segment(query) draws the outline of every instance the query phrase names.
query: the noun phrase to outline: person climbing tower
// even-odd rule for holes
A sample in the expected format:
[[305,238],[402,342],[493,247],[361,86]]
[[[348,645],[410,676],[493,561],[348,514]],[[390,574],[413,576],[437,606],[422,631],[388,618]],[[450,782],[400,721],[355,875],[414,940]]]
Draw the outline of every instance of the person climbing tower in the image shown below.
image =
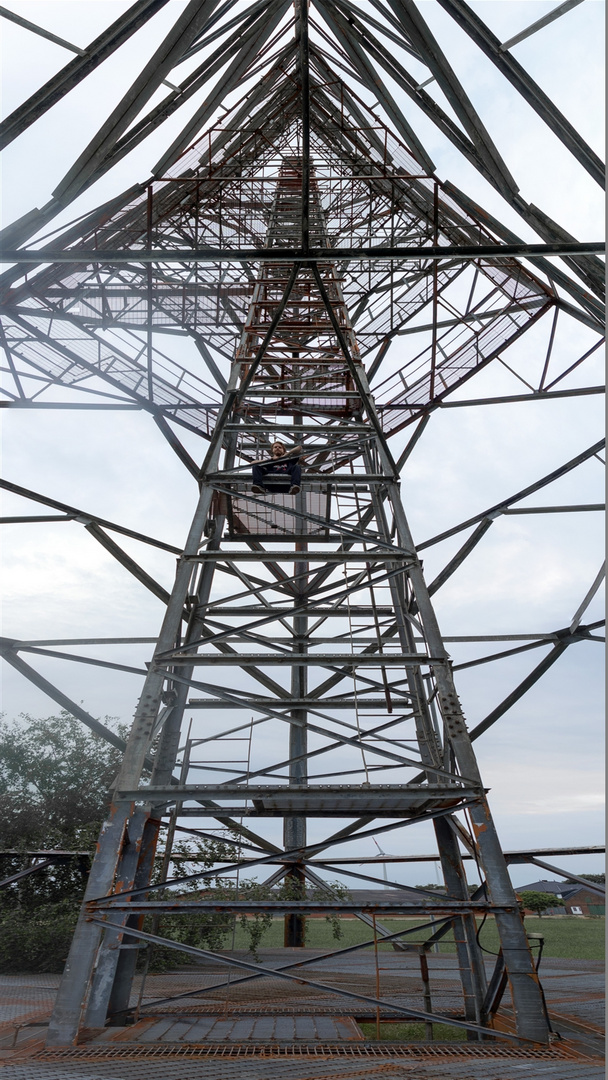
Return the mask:
[[271,447],[271,457],[252,464],[252,491],[257,494],[272,493],[287,493],[294,495],[300,491],[301,479],[301,470],[299,459],[302,447],[298,446],[289,451],[280,440],[276,440]]

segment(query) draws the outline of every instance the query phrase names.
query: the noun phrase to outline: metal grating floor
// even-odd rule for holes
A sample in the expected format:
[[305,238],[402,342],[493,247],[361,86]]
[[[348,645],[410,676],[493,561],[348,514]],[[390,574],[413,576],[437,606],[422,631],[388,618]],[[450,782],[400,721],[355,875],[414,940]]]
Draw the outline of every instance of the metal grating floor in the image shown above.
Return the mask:
[[[4,1030],[0,1025],[0,1080],[245,1080],[406,1080],[604,1080],[599,1010],[603,994],[603,965],[599,962],[546,959],[544,979],[549,1008],[564,1042],[534,1051],[505,1043],[479,1044],[418,1044],[372,1043],[345,1033],[338,1035],[336,1020],[345,1017],[345,999],[320,991],[315,1001],[305,987],[279,1000],[272,994],[279,981],[269,976],[265,986],[259,979],[249,984],[249,1000],[231,1000],[238,986],[226,988],[223,1008],[208,995],[209,984],[225,977],[225,967],[178,971],[150,977],[139,1023],[140,1035],[162,1023],[157,1040],[137,1042],[137,1025],[106,1030],[87,1043],[73,1048],[44,1048],[42,1040],[57,980],[55,976],[0,977],[0,1003],[6,1008]],[[408,1001],[415,970],[406,953],[382,955],[382,987],[393,1000]],[[457,995],[453,993],[456,959],[448,955],[431,956],[433,991],[447,1013],[460,1012]],[[343,958],[340,972],[334,958],[317,965],[321,976],[346,988],[348,978],[356,985],[369,976],[369,963],[362,957]],[[282,1020],[281,1039],[254,1023],[240,1044],[212,1030],[212,1018],[234,1024],[234,1035],[246,1021],[276,1017]],[[357,1009],[357,1019],[371,1019],[375,1012]],[[308,1034],[301,1022],[307,1018],[317,1037]],[[506,1001],[503,1015],[508,1022],[511,1013]],[[183,999],[165,1000],[184,993]],[[272,964],[281,958],[267,956]]]
[[451,1060],[455,1059],[468,1060],[490,1059],[501,1060],[547,1061],[582,1060],[583,1056],[571,1048],[558,1045],[547,1048],[531,1049],[505,1045],[499,1047],[441,1043],[427,1044],[420,1043],[397,1046],[393,1043],[355,1044],[261,1044],[257,1045],[195,1044],[177,1044],[157,1045],[110,1045],[69,1048],[45,1049],[34,1056],[31,1061],[75,1061],[126,1060],[140,1058],[206,1058],[210,1057],[231,1058],[267,1057],[324,1059],[329,1058],[402,1058],[418,1060],[433,1059]]
[[370,1080],[377,1077],[381,1080],[516,1080],[579,1080],[604,1080],[604,1069],[595,1062],[553,1062],[534,1060],[515,1064],[507,1060],[438,1060],[421,1062],[392,1059],[318,1059],[313,1062],[309,1059],[249,1058],[246,1064],[241,1059],[217,1058],[200,1061],[130,1061],[100,1063],[91,1065],[65,1062],[58,1065],[33,1062],[27,1065],[10,1065],[2,1075],[2,1080],[245,1080],[308,1080]]

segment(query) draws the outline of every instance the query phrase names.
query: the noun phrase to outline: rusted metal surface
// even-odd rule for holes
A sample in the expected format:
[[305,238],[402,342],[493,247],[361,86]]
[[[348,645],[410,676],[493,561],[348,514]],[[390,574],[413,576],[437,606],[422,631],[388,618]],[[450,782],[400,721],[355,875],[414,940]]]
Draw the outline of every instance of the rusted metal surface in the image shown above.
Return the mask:
[[[269,0],[212,16],[216,0],[192,1],[44,207],[8,228],[4,254],[16,264],[3,274],[1,343],[7,355],[8,407],[38,407],[38,393],[86,390],[146,411],[201,489],[171,592],[158,583],[93,521],[55,502],[167,608],[147,672],[108,819],[103,829],[49,1032],[49,1046],[68,1046],[107,1021],[121,1024],[132,1008],[137,950],[160,946],[248,972],[248,977],[199,986],[183,1009],[146,1025],[143,1039],[214,1037],[210,1004],[238,1002],[240,1014],[224,1019],[226,1039],[261,1042],[260,1031],[275,1031],[288,995],[296,1002],[281,1031],[328,1045],[316,1007],[325,1000],[422,1019],[428,1025],[450,1018],[473,1035],[509,1039],[546,1044],[550,1033],[542,992],[472,746],[575,642],[590,637],[600,623],[578,626],[589,592],[568,628],[456,666],[469,667],[550,643],[552,649],[522,683],[469,732],[430,597],[454,574],[503,511],[592,458],[598,443],[506,501],[416,547],[399,491],[400,469],[433,409],[543,322],[552,328],[538,386],[522,381],[538,401],[596,353],[602,274],[597,241],[581,244],[519,195],[517,184],[425,20],[413,3],[375,3],[405,61],[381,42],[388,29],[345,0]],[[303,946],[306,915],[354,912],[381,937],[391,936],[375,915],[402,912],[418,917],[414,960],[420,971],[370,972],[337,959],[316,978],[218,953],[160,932],[158,918],[281,911],[287,944]],[[395,829],[402,847],[417,823],[433,828],[446,888],[440,899],[392,882],[404,901],[346,903],[324,876],[334,872],[380,886],[382,878],[332,862],[333,852]],[[156,164],[153,177],[53,236],[48,249],[13,252],[204,86],[203,99]],[[438,181],[431,158],[378,72],[386,72],[545,243],[526,245],[452,185]],[[171,839],[165,844],[160,879],[152,875],[160,828],[187,833],[194,820],[208,830],[223,826],[230,856],[189,873],[171,863]],[[305,479],[277,497],[264,486],[252,492],[250,470],[268,451],[268,436],[304,443]],[[417,552],[470,526],[474,532],[427,587]],[[559,313],[566,312],[594,333],[582,355],[557,360],[553,346]],[[17,658],[21,644],[8,638],[1,647],[11,664],[102,735],[98,722]],[[212,54],[146,116],[149,99],[172,68],[213,42]],[[293,892],[250,901],[237,890],[242,869],[269,869],[268,888],[283,881]],[[442,986],[428,952],[451,927],[457,952],[450,986]],[[494,917],[501,949],[493,979],[484,963],[475,914]],[[461,126],[407,72],[411,55],[430,72]],[[210,900],[207,879],[223,875],[236,884],[234,902]],[[205,440],[199,459],[185,449],[168,420]],[[397,460],[388,439],[416,421],[420,426]],[[483,885],[470,899],[463,860],[472,853]],[[227,758],[224,743],[236,733],[249,743],[246,760]],[[189,338],[194,361],[161,344],[170,334]],[[191,693],[198,712],[184,747],[181,727]],[[589,165],[580,140],[569,135],[565,145]],[[153,1009],[143,981],[136,1016]],[[463,5],[441,0],[443,8],[462,23]],[[564,267],[548,271],[547,256],[560,254]],[[26,373],[37,382],[29,400],[23,389]],[[35,492],[10,486],[13,493],[45,502]],[[540,104],[539,92],[526,83],[527,99]],[[380,367],[397,337],[392,366]],[[554,131],[557,113],[541,112]],[[279,843],[272,818],[284,825]]]
[[266,1043],[233,1046],[219,1045],[195,1045],[185,1046],[173,1043],[162,1046],[101,1046],[61,1050],[45,1050],[36,1055],[36,1061],[79,1060],[85,1062],[103,1060],[121,1060],[164,1057],[168,1058],[203,1057],[272,1057],[324,1059],[341,1058],[401,1058],[417,1060],[439,1059],[445,1061],[507,1060],[535,1062],[549,1061],[555,1064],[565,1060],[580,1060],[582,1055],[562,1047],[526,1051],[518,1048],[507,1050],[503,1048],[441,1044],[420,1044],[401,1046],[388,1043],[357,1045],[322,1044],[304,1045],[296,1044],[270,1045]]
[[[287,994],[277,997],[278,986],[235,988],[229,1002],[190,1000],[188,1004],[150,1008],[137,1024],[121,1028],[107,1028],[79,1047],[42,1049],[43,1026],[16,1027],[16,1019],[0,1028],[0,1065],[7,1080],[63,1080],[89,1078],[115,1080],[117,1067],[123,1080],[199,1080],[198,1062],[205,1061],[205,1080],[241,1080],[239,1061],[247,1060],[247,1074],[255,1080],[309,1080],[313,1067],[315,1080],[332,1077],[336,1080],[366,1080],[381,1066],[380,1077],[424,1080],[512,1080],[514,1068],[521,1080],[537,1080],[545,1076],[562,1080],[601,1080],[603,1074],[601,1029],[588,1019],[594,1003],[602,997],[603,972],[601,962],[546,960],[545,988],[553,1024],[563,1037],[546,1048],[525,1048],[509,1044],[365,1042],[354,1018],[332,1007],[331,996],[313,998],[303,987],[299,989],[300,1004]],[[0,977],[0,1004],[6,1008],[11,1001],[37,1008],[35,1025],[45,1024],[58,976]],[[381,953],[381,977],[385,992],[399,996],[415,990],[415,957],[405,957],[406,975],[398,970],[405,958]],[[186,971],[149,976],[148,990],[157,997],[168,991],[175,993],[217,978],[218,972]],[[446,991],[459,992],[454,956],[429,955],[433,993],[447,1004]],[[376,984],[372,966],[365,976],[358,960],[356,969],[332,972],[332,979],[356,979],[359,986]],[[579,1002],[582,1020],[567,1015],[566,997]],[[220,1070],[234,1062],[236,1072],[214,1072],[216,1062]],[[367,1016],[359,1012],[357,1018],[373,1021],[376,1012],[371,1008]],[[273,1062],[285,1071],[275,1074]]]
[[[412,421],[495,356],[553,306],[556,296],[512,258],[493,262],[488,252],[480,262],[480,241],[492,235],[459,206],[436,179],[423,174],[403,144],[368,110],[368,127],[348,124],[359,155],[372,166],[369,176],[353,174],[328,137],[335,122],[325,101],[330,88],[313,84],[312,97],[316,130],[313,193],[329,210],[322,226],[312,210],[311,239],[329,240],[331,247],[313,257],[335,262],[341,238],[368,238],[373,217],[377,254],[350,251],[339,290],[350,307],[360,304],[363,277],[368,298],[357,321],[357,347],[363,358],[400,332],[437,295],[453,297],[449,286],[463,275],[463,265],[450,256],[450,240],[464,253],[467,239],[474,239],[477,273],[486,279],[493,303],[481,301],[443,326],[434,346],[419,351],[411,362],[377,387],[377,405],[387,434]],[[75,262],[66,272],[59,258],[36,278],[35,296],[24,284],[14,294],[15,325],[10,321],[10,307],[5,308],[7,341],[16,357],[37,362],[53,344],[45,334],[45,319],[65,317],[80,333],[69,335],[70,346],[53,356],[53,365],[72,372],[75,364],[94,365],[101,378],[108,374],[102,357],[94,358],[95,326],[107,323],[133,329],[149,325],[148,272],[120,268],[122,246],[129,263],[147,258],[151,190],[154,240],[157,247],[184,229],[195,235],[199,259],[220,240],[224,253],[220,268],[205,265],[197,269],[195,284],[185,255],[179,256],[169,284],[155,271],[152,327],[182,326],[200,334],[213,334],[213,346],[230,359],[242,333],[264,325],[265,312],[255,313],[255,288],[226,257],[255,239],[258,250],[269,246],[269,257],[282,257],[288,266],[299,255],[288,248],[295,231],[279,234],[275,246],[268,245],[268,216],[272,211],[277,181],[285,184],[287,167],[279,162],[290,155],[290,129],[299,109],[297,94],[284,93],[264,119],[275,127],[273,155],[246,134],[259,118],[255,112],[237,133],[231,127],[231,113],[212,129],[172,169],[132,203],[82,237],[74,247],[74,258],[88,246],[100,251],[110,236],[117,254],[103,259],[105,268],[100,277],[97,267],[80,269]],[[208,437],[216,424],[213,411],[199,409],[200,400],[210,403],[210,386],[166,357],[154,356],[153,397],[159,407],[172,406],[172,419]],[[427,273],[425,255],[404,251],[381,258],[379,241],[408,231],[439,236],[438,252],[447,251],[435,285]],[[114,346],[122,362],[113,368],[112,380],[138,397],[142,376],[123,336]],[[201,151],[229,141],[219,159],[213,150],[207,168],[200,168]],[[256,175],[233,177],[235,160]],[[385,157],[377,155],[377,134],[385,141]],[[196,163],[197,178],[184,178],[184,172]],[[301,180],[293,169],[295,198]],[[301,297],[304,310],[312,302]]]

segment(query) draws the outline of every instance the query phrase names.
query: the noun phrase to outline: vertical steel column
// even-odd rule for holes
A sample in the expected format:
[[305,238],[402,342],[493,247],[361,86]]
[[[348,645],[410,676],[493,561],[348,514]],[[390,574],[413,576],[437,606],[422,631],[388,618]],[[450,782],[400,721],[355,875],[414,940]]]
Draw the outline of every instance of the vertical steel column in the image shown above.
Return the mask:
[[[104,951],[98,962],[92,985],[85,1021],[87,1027],[104,1026],[107,1011],[113,1024],[121,1024],[128,1010],[137,956],[137,951],[126,952],[125,945],[131,945],[126,934],[127,940],[117,941],[117,947],[113,953],[104,942]],[[167,716],[163,724],[156,753],[151,783],[157,786],[170,783],[176,763],[183,718],[189,687],[181,681],[167,691],[163,698],[169,699]],[[148,818],[144,829],[149,833],[154,829],[154,839],[142,844],[142,851],[134,879],[134,887],[143,887],[150,881],[163,807],[155,807],[153,818]],[[203,566],[196,593],[197,605],[205,606],[209,599],[213,580],[214,564],[210,562]],[[204,623],[196,619],[196,607],[189,618],[184,643],[200,637],[204,630]],[[107,980],[112,969],[114,974],[109,1001],[99,978],[102,959]],[[227,438],[228,447],[226,455],[232,465],[234,454],[234,436]],[[141,929],[140,919],[132,915],[126,924]],[[220,541],[212,538],[207,549],[219,550]],[[192,677],[193,667],[179,673],[186,679]],[[221,535],[222,518],[218,524]]]
[[[149,262],[146,269],[147,324],[146,333],[147,392],[149,401],[153,402],[153,264]],[[152,249],[153,196],[153,187],[150,183],[147,189],[146,222],[146,243],[148,250]]]
[[[294,721],[289,728],[289,785],[305,786],[307,782],[307,762],[304,756],[307,752],[308,740],[306,727],[307,709],[298,707],[291,710]],[[306,636],[308,628],[308,618],[306,614],[298,614],[293,617],[294,642],[293,646],[294,662],[291,671],[291,696],[297,700],[306,700],[308,692],[308,668],[296,662],[297,656],[305,654],[308,650]],[[307,839],[306,818],[302,816],[289,816],[284,819],[283,839],[286,850],[304,848]],[[303,947],[305,943],[305,917],[297,914],[285,915],[284,941],[285,947]],[[303,558],[294,562],[294,574],[297,578],[294,603],[300,606],[306,599],[309,563]],[[297,896],[305,887],[306,878],[301,864],[296,863],[291,866],[286,875],[286,881],[294,884],[293,894]],[[296,552],[305,555],[308,545],[304,542],[296,542]],[[305,494],[302,490],[296,498],[301,510],[304,506]]]
[[[518,1032],[522,1037],[541,1042],[547,1042],[548,1028],[540,985],[506,864],[483,790],[482,780],[454,684],[451,666],[442,638],[419,561],[416,559],[409,572],[409,577],[430,654],[440,659],[432,668],[445,734],[462,774],[479,787],[480,797],[471,806],[470,813],[481,864],[486,875],[490,899],[495,903],[511,908],[509,912],[495,914],[510,985]],[[394,480],[387,483],[387,492],[393,513],[401,546],[415,554],[415,547],[394,477],[395,465],[381,432],[381,426],[364,369],[354,364],[334,316],[334,325],[345,355],[362,395],[366,411],[378,435],[377,449],[383,470]],[[464,927],[467,953],[465,984],[470,986],[471,1008],[480,1014],[485,996],[485,980],[471,924]],[[466,883],[457,846],[446,839],[446,849],[441,851],[447,872],[456,885],[455,874]]]
[[[438,692],[438,701],[443,720],[446,737],[451,744],[455,758],[463,775],[479,785],[480,797],[469,808],[481,864],[485,872],[490,899],[495,903],[511,908],[508,913],[497,912],[495,916],[510,985],[518,1033],[523,1037],[540,1042],[547,1042],[548,1030],[540,985],[506,864],[483,790],[481,777],[453,680],[451,669],[420,565],[416,564],[410,571],[410,578],[429,650],[432,655],[446,658],[432,666]],[[401,544],[413,547],[412,537],[396,489],[390,488],[389,495],[396,520]]]
[[310,85],[308,20],[309,0],[296,0],[296,38],[298,45],[298,64],[301,87],[301,122],[302,156],[301,160],[302,174],[302,186],[301,231],[302,249],[304,253],[308,252],[310,235]]
[[[309,251],[310,233],[310,86],[308,20],[308,0],[296,0],[295,8],[298,55],[297,67],[301,86],[301,245],[303,253]],[[307,763],[305,758],[308,742],[306,726],[307,712],[305,708],[294,708],[291,712],[294,721],[289,728],[289,785],[303,786],[307,781]],[[283,836],[285,848],[291,850],[305,847],[307,834],[305,816],[289,816],[284,819]],[[305,916],[289,913],[284,919],[284,946],[289,947],[303,947],[305,943]],[[294,664],[291,669],[291,695],[295,700],[305,700],[308,692],[308,675],[307,666]],[[293,616],[294,656],[305,653],[308,649],[306,638],[308,619],[304,613]],[[296,602],[299,606],[305,601],[308,582],[308,562],[304,559],[295,559],[294,574],[296,578]],[[285,876],[286,884],[291,884],[294,897],[300,895],[307,885],[302,865],[297,863],[290,866]],[[301,490],[296,499],[297,509],[304,509],[305,495]],[[295,542],[295,553],[306,553],[306,542]],[[296,529],[305,527],[304,518],[296,519]],[[302,384],[296,378],[293,389],[299,390]]]
[[[431,401],[435,398],[435,392],[438,330],[437,326],[438,318],[438,260],[433,260],[432,267],[432,325],[431,364],[429,397]],[[434,185],[433,202],[433,245],[437,247],[439,238],[438,205],[439,201],[438,190],[438,183],[435,179]]]
[[[454,919],[453,928],[464,1000],[465,1017],[473,1023],[482,1024],[483,1008],[487,990],[487,984],[482,954],[476,938],[476,923],[473,915],[461,915]],[[466,874],[457,841],[448,821],[444,819],[435,819],[434,826],[445,884],[449,893],[464,900],[469,899],[467,885]]]
[[[128,917],[126,924],[127,932],[120,936],[117,946],[118,957],[109,1002],[103,992],[99,995],[100,999],[101,1013],[98,1023],[93,1011],[96,997],[95,986],[97,971],[92,984],[87,1013],[85,1017],[85,1026],[104,1026],[107,1012],[111,1025],[124,1025],[129,1011],[129,1003],[141,944],[133,937],[128,935],[128,928],[143,929],[144,917],[136,914]],[[138,862],[133,881],[134,888],[145,887],[152,878],[161,822],[160,813],[146,818],[141,839]],[[105,959],[110,951],[106,946],[99,960]]]
[[[47,1037],[48,1045],[69,1045],[76,1041],[89,994],[102,934],[101,927],[86,920],[86,903],[90,900],[132,887],[137,867],[133,867],[123,879],[121,874],[122,862],[129,845],[138,841],[129,832],[133,811],[132,804],[114,802],[102,830],[91,869],[82,908],[60,985]],[[152,661],[134,718],[117,784],[118,788],[138,786],[142,775],[153,736],[166,678],[166,671]],[[192,573],[192,565],[187,558],[197,553],[210,507],[213,491],[211,485],[202,482],[198,503],[183,553],[178,562],[175,582],[157,644],[157,652],[162,653],[173,647],[179,635]],[[108,980],[102,992],[100,988],[95,1003],[95,1016],[101,1015],[108,1005],[114,979]],[[217,464],[222,442],[220,434],[213,446],[210,463],[211,468]],[[227,398],[236,385],[237,371],[234,367]]]

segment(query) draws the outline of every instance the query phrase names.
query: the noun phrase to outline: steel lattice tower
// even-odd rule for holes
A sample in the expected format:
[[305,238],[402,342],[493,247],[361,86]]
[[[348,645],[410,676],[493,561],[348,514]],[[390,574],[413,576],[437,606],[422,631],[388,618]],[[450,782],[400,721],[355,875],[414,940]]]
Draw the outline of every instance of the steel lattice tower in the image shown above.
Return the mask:
[[[170,594],[107,534],[115,525],[80,514],[88,531],[167,606],[141,693],[49,1032],[49,1044],[61,1045],[128,1012],[138,945],[163,940],[143,928],[146,915],[279,911],[285,915],[285,944],[302,946],[307,914],[361,909],[335,893],[322,874],[337,872],[341,846],[391,832],[404,848],[414,826],[433,826],[445,884],[444,895],[401,885],[402,901],[378,900],[375,913],[412,915],[428,946],[453,928],[463,995],[462,1022],[473,1038],[489,1036],[508,983],[519,1037],[541,1043],[549,1038],[542,993],[472,745],[501,712],[469,732],[430,596],[454,573],[500,513],[598,452],[596,444],[550,476],[466,523],[473,530],[438,578],[427,584],[400,488],[401,471],[432,411],[541,321],[563,310],[599,339],[600,245],[581,245],[520,196],[508,169],[416,5],[408,0],[373,4],[382,22],[347,2],[274,0],[248,5],[231,20],[216,3],[191,0],[159,50],[44,208],[6,230],[3,248],[15,266],[3,274],[2,338],[17,405],[26,402],[20,381],[33,371],[56,387],[85,382],[146,408],[199,486],[199,495]],[[194,93],[230,62],[153,171],[153,176],[65,229],[43,252],[22,245]],[[443,184],[411,123],[374,72],[388,73],[545,242],[529,246],[452,184]],[[593,175],[599,174],[597,158],[464,2],[438,0]],[[167,890],[180,884],[164,840],[163,877],[154,876],[159,840],[195,820],[192,831],[202,837],[220,822],[235,859],[193,876],[202,887],[194,899],[167,900]],[[251,467],[276,439],[303,448],[304,480],[297,494],[251,493]],[[264,873],[267,886],[289,882],[291,899],[216,901],[204,892],[204,881],[246,866]],[[457,126],[382,43],[388,35],[428,68],[459,120]],[[220,35],[226,35],[181,85],[142,119],[144,104],[176,65]],[[213,385],[157,348],[163,329],[189,334]],[[163,4],[138,2],[97,42],[98,53],[115,48]],[[28,667],[14,642],[4,645],[6,659],[97,731],[108,731]],[[488,981],[476,932],[478,915],[494,917],[502,946]],[[418,331],[407,361],[380,381],[377,374],[397,334]],[[515,700],[584,632],[579,617],[555,645]],[[7,142],[25,128],[45,106],[40,94],[3,124]],[[88,72],[80,56],[46,94],[47,103]],[[204,439],[205,450],[196,462],[178,437],[179,427]],[[462,859],[474,857],[484,884],[470,897]],[[5,482],[8,489],[77,517],[80,511]],[[537,395],[563,379],[567,365],[549,375],[551,343]],[[261,74],[218,120],[220,103],[260,70]],[[391,437],[416,424],[405,450],[395,456]],[[420,1008],[400,1010],[406,1016],[438,1020],[421,999]],[[247,760],[223,748],[246,739]],[[272,831],[273,819],[282,821],[282,843]],[[350,876],[377,883],[379,879],[359,870]],[[216,358],[231,362],[227,380]],[[561,253],[564,270],[547,259]]]

